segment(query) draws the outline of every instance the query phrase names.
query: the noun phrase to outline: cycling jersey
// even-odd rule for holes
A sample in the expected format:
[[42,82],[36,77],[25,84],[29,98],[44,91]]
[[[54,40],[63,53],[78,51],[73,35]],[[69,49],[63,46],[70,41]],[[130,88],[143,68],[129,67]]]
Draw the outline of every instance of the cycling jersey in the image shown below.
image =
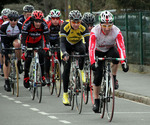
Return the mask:
[[4,21],[3,20],[1,15],[0,20],[0,29]]
[[13,42],[14,40],[19,38],[19,34],[21,34],[22,23],[21,22],[17,22],[17,26],[16,24],[15,27],[11,27],[10,22],[9,21],[5,21],[2,25],[0,30],[1,34],[1,39],[4,44],[8,44]]
[[[125,48],[124,41],[122,34],[119,28],[114,25],[113,25],[111,30],[109,34],[108,35],[104,35],[106,34],[102,31],[100,24],[99,24],[95,26],[91,31],[89,43],[89,53],[91,64],[95,63],[95,50],[103,52],[107,52],[109,49],[117,44],[118,49],[120,57],[121,58],[126,58]],[[122,64],[125,61],[121,61]]]
[[89,32],[87,27],[85,23],[81,22],[80,27],[79,25],[79,29],[75,30],[72,28],[70,22],[66,21],[67,22],[64,22],[62,26],[60,32],[61,30],[60,37],[65,37],[68,42],[72,45],[73,45],[79,42],[79,40],[80,42],[83,36],[85,38],[85,42],[89,42],[87,41],[90,40],[85,37],[89,37]]
[[48,27],[44,19],[43,20],[42,24],[41,22],[41,27],[37,29],[37,27],[36,29],[33,23],[33,21],[31,17],[30,17],[26,19],[22,27],[22,42],[23,44],[28,43],[34,43],[32,44],[39,42],[43,37],[44,34],[44,37],[47,43],[49,42],[49,40],[48,36],[49,32]]
[[60,27],[63,22],[62,20],[59,20],[59,24],[56,26],[52,24],[51,20],[49,21],[47,21],[48,29],[49,27],[50,31],[49,36],[50,40],[55,40],[59,38],[59,35]]
[[24,23],[25,19],[24,15],[20,15],[19,20],[22,24]]

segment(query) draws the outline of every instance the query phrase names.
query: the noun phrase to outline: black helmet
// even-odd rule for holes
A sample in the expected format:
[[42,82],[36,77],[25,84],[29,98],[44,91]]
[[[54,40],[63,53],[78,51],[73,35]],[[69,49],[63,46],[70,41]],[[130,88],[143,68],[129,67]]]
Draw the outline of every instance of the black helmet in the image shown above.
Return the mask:
[[82,16],[82,15],[79,10],[73,10],[71,11],[70,11],[69,15],[69,19],[72,20],[81,20]]
[[91,13],[88,12],[84,13],[84,14],[82,18],[82,21],[88,25],[88,24],[92,24],[93,25],[95,21],[95,16]]
[[25,12],[29,12],[32,13],[34,9],[35,8],[31,5],[25,5],[23,8],[24,13]]
[[11,19],[19,19],[19,15],[17,11],[13,10],[11,10],[8,14],[8,18]]

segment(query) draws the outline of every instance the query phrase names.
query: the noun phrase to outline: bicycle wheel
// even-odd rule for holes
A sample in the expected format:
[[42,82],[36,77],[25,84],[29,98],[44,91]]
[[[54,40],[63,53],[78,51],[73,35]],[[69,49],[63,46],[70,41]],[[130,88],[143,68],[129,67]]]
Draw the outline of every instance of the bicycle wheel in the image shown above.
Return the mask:
[[55,66],[55,88],[56,96],[59,97],[61,92],[61,70],[59,61],[56,59]]
[[17,61],[15,61],[15,73],[16,73],[15,77],[15,81],[14,86],[16,83],[16,95],[18,98],[19,94],[19,76],[17,64]]
[[104,118],[105,110],[105,97],[106,85],[106,81],[105,81],[103,76],[101,87],[100,98],[100,114],[101,118]]
[[50,76],[50,85],[48,86],[50,94],[51,95],[53,95],[54,87],[54,76],[55,78],[54,73],[54,67],[55,63],[54,65],[54,61],[53,57],[54,59],[53,55],[50,60],[51,63],[49,72]]
[[83,98],[83,85],[81,73],[79,69],[77,69],[76,73],[75,82],[76,80],[75,89],[76,102],[76,106],[79,114],[80,114],[82,110]]
[[115,96],[114,91],[114,82],[113,77],[111,73],[108,73],[108,76],[106,76],[107,80],[106,78],[106,82],[108,82],[108,87],[106,83],[106,96],[105,100],[106,108],[107,115],[109,122],[111,122],[113,117],[114,111],[115,98],[114,94]]
[[90,86],[90,92],[92,104],[94,104],[94,100],[93,87],[93,82],[92,82],[94,78],[93,77],[93,72],[90,68],[90,83],[89,88]]
[[36,95],[39,103],[41,103],[42,97],[42,80],[41,67],[39,63],[37,64],[36,73]]
[[36,88],[34,86],[34,74],[35,70],[34,67],[35,63],[32,59],[32,61],[30,65],[29,75],[30,81],[29,79],[30,86],[29,90],[32,101],[33,99],[34,101],[35,95]]

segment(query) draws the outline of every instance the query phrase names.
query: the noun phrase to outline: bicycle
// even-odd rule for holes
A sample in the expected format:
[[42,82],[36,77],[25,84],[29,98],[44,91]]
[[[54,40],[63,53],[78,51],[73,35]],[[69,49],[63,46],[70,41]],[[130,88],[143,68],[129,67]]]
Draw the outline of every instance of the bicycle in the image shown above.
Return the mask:
[[12,89],[12,94],[14,95],[15,93],[18,98],[19,94],[19,76],[17,64],[17,59],[15,54],[15,50],[19,50],[22,48],[16,48],[12,47],[14,48],[5,48],[1,50],[13,51],[12,52],[10,55],[10,61],[9,59],[10,63],[10,70],[9,79],[10,85]]
[[58,59],[57,52],[58,51],[60,50],[60,47],[55,46],[57,47],[52,47],[50,48],[51,54],[50,62],[51,62],[49,73],[50,75],[50,85],[48,86],[49,88],[50,94],[52,95],[54,91],[54,87],[55,88],[56,96],[59,97],[61,92],[61,68],[60,63]]
[[85,55],[79,55],[76,53],[75,55],[71,55],[69,56],[71,59],[71,66],[70,75],[69,88],[68,86],[69,101],[71,106],[71,110],[73,110],[74,106],[74,97],[76,97],[76,107],[79,114],[80,114],[82,110],[83,98],[83,85],[81,73],[79,68],[79,64],[78,64],[80,56],[81,57],[85,57]]
[[32,101],[33,100],[35,99],[35,93],[37,97],[39,103],[41,103],[42,97],[42,78],[40,65],[39,60],[38,50],[42,49],[40,48],[26,48],[26,52],[28,51],[32,51],[32,55],[31,56],[32,60],[30,65],[29,76],[30,79],[29,80],[30,85],[29,89]]
[[126,59],[118,58],[105,57],[103,58],[96,58],[96,62],[97,64],[98,60],[102,60],[104,61],[103,72],[101,87],[100,91],[101,89],[99,96],[100,94],[100,112],[99,110],[101,118],[103,118],[105,113],[105,109],[106,109],[108,121],[111,122],[113,118],[114,113],[115,99],[114,83],[114,81],[111,71],[111,64],[110,64],[112,60],[121,61]]

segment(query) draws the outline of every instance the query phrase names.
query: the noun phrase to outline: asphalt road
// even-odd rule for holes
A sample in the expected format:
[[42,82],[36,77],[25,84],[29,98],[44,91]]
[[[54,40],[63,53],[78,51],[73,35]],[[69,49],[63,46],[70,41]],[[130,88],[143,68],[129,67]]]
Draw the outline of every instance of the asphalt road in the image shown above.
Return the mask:
[[70,106],[64,106],[62,103],[62,95],[58,98],[54,95],[49,95],[49,91],[47,87],[43,87],[43,95],[42,102],[40,103],[35,99],[36,100],[31,100],[30,96],[29,91],[24,88],[21,82],[22,82],[22,77],[20,80],[20,93],[19,97],[12,95],[12,93],[5,92],[3,88],[4,82],[3,78],[0,77],[0,125],[61,125],[65,124],[78,125],[96,125],[100,124],[103,125],[107,124],[116,125],[149,125],[150,123],[150,106],[143,104],[116,97],[115,102],[115,112],[114,117],[111,123],[108,123],[107,116],[105,115],[104,119],[101,119],[99,114],[97,114],[93,113],[92,108],[92,104],[90,100],[87,105],[83,104],[83,109],[81,114],[78,114],[76,109],[74,107],[74,110],[70,110]]

